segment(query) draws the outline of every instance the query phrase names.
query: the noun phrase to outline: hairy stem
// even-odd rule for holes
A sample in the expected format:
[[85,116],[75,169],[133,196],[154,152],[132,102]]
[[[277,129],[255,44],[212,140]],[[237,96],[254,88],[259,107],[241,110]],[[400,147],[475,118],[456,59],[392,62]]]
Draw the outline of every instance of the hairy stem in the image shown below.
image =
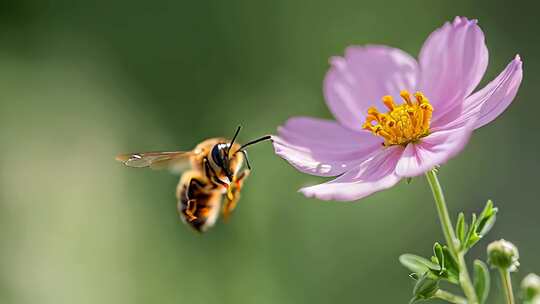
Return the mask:
[[426,177],[431,188],[436,205],[441,225],[446,241],[451,252],[456,259],[459,267],[459,282],[462,289],[467,298],[467,304],[479,304],[475,290],[469,275],[463,253],[459,249],[459,243],[455,235],[454,229],[448,211],[446,203],[442,189],[437,177],[435,169],[426,172]]
[[459,304],[467,304],[467,300],[465,298],[458,296],[446,291],[442,290],[439,289],[432,298],[436,298],[444,300],[450,303]]
[[514,298],[511,280],[510,273],[511,272],[506,269],[499,268],[499,272],[501,277],[503,288],[505,292],[506,299],[506,303],[509,304],[514,304]]

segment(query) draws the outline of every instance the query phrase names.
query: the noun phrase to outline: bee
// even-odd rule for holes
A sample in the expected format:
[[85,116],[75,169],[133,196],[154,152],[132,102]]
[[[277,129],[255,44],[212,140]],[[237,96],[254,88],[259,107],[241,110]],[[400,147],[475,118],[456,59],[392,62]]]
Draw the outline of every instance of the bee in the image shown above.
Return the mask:
[[[157,152],[130,153],[117,155],[116,159],[128,167],[160,169],[168,168],[174,171],[181,171],[184,166],[189,164],[189,169],[182,174],[176,189],[177,209],[178,214],[182,221],[198,232],[204,232],[215,225],[220,213],[220,208],[225,222],[238,203],[245,179],[250,175],[251,167],[246,150],[248,146],[267,140],[271,140],[271,136],[264,136],[242,145],[235,141],[242,127],[238,127],[231,141],[225,138],[211,138],[203,141],[190,151]],[[245,162],[247,169],[243,168]]]

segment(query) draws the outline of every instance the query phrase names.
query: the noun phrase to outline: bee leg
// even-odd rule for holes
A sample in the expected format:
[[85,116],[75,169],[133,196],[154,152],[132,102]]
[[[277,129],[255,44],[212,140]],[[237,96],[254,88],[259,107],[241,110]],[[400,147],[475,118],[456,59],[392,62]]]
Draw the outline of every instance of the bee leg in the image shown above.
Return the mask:
[[209,190],[209,186],[206,185],[199,180],[194,178],[192,178],[189,185],[191,189],[196,189],[196,191],[200,191],[205,192]]
[[237,183],[239,188],[240,188],[244,185],[243,184],[244,179],[248,177],[250,173],[250,170],[245,170],[241,173],[239,174],[237,180],[236,178],[236,183]]
[[233,210],[235,209],[240,198],[240,192],[243,186],[244,179],[249,175],[250,170],[245,170],[241,173],[240,173],[234,182],[229,188],[227,194],[224,206],[222,211],[225,222],[230,215]]
[[192,178],[188,184],[188,188],[186,192],[187,206],[185,213],[189,221],[191,222],[197,219],[197,216],[195,216],[195,212],[197,211],[197,204],[196,200],[191,198],[193,196],[192,194],[197,192],[204,191],[204,184],[203,184],[198,180],[196,178]]
[[195,200],[188,200],[187,203],[187,207],[184,213],[185,213],[186,216],[188,221],[191,222],[192,222],[198,218],[193,214],[196,212],[197,208]]
[[[207,157],[204,157],[203,160],[205,171],[206,176],[212,181],[216,182],[226,188],[228,187],[228,185],[222,181],[218,178],[217,179],[217,174],[213,168],[210,165]],[[212,178],[213,175],[216,178]],[[210,172],[213,174],[212,176],[210,173]]]
[[232,200],[227,199],[222,211],[223,217],[225,222],[227,222],[230,216],[230,215],[236,207],[239,200],[239,196],[234,196]]
[[210,173],[211,168],[208,163],[208,160],[205,156],[203,159],[203,162],[205,174],[208,178],[211,176]]

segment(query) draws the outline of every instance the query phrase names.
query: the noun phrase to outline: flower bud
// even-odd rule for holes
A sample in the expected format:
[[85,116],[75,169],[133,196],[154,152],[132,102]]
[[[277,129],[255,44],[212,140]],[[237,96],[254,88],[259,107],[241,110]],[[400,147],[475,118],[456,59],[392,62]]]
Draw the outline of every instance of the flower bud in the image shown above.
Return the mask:
[[540,301],[540,278],[538,275],[531,273],[524,278],[521,284],[521,288],[523,293],[523,296],[524,300],[529,301],[533,301],[531,300],[538,298]]
[[492,267],[497,267],[511,272],[516,271],[519,264],[518,260],[519,258],[519,253],[517,248],[511,243],[503,239],[493,242],[488,245],[487,250],[488,260]]

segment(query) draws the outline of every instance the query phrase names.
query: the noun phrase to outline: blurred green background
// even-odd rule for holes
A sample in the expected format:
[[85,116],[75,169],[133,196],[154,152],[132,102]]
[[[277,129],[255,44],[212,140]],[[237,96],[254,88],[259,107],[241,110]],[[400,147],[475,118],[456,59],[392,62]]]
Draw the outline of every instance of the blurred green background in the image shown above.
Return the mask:
[[[231,135],[238,123],[243,125],[242,142],[272,132],[290,116],[303,115],[331,118],[320,92],[329,56],[342,54],[345,47],[352,44],[379,43],[393,45],[416,55],[428,33],[457,14],[479,19],[486,34],[491,57],[486,81],[498,74],[517,52],[524,60],[525,77],[515,103],[499,120],[476,133],[464,153],[442,168],[441,177],[453,216],[460,210],[478,211],[489,197],[502,209],[494,230],[470,255],[484,258],[487,241],[503,237],[520,247],[522,268],[515,278],[516,283],[529,271],[540,272],[538,162],[539,135],[537,91],[540,72],[538,2],[508,1],[294,1],[81,1],[3,0],[0,4],[0,238],[0,303],[336,303],[408,303],[413,283],[396,258],[405,251],[428,255],[435,240],[443,241],[430,192],[423,177],[355,203],[335,203],[306,199],[295,191],[301,186],[321,182],[321,178],[300,174],[273,153],[270,143],[251,148],[254,169],[233,219],[200,236],[192,232],[176,218],[174,191],[178,178],[165,172],[128,169],[113,160],[118,151],[190,149],[202,138]],[[492,294],[489,303],[500,303],[498,291]]]

